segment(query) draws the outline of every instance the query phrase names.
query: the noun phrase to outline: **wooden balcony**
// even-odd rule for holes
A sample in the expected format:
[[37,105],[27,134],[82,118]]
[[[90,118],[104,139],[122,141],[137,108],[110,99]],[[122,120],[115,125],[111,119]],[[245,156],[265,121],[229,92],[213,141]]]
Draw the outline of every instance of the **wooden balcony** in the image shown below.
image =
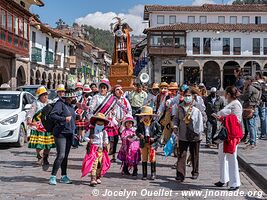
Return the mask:
[[68,57],[64,57],[64,69],[69,69],[70,67],[70,58]]
[[182,56],[186,56],[186,48],[184,47],[175,47],[159,46],[155,47],[157,46],[150,46],[148,49],[149,54],[152,55],[171,55]]
[[53,52],[47,51],[46,50],[45,63],[45,64],[50,65],[50,64],[54,64],[54,57],[53,59],[54,55],[53,57]]
[[42,49],[36,47],[32,47],[31,60],[31,61],[35,63],[40,62],[42,62]]
[[61,55],[59,55],[57,54],[55,58],[55,67],[58,67],[56,68],[61,67]]
[[69,56],[69,67],[72,68],[76,68],[77,61],[77,57],[75,56]]

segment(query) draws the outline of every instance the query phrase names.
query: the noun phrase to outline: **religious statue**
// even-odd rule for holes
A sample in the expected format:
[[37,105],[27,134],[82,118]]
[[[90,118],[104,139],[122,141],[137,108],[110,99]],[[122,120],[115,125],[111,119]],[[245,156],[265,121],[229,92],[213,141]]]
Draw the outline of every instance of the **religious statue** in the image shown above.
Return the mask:
[[123,88],[127,89],[132,87],[132,83],[134,78],[133,75],[133,64],[132,60],[131,43],[130,33],[132,30],[130,26],[126,23],[122,23],[122,19],[118,17],[112,18],[117,20],[117,22],[115,23],[111,23],[111,29],[114,34],[115,38],[114,48],[114,52],[112,61],[112,65],[110,67],[110,76],[109,78],[112,86],[118,84],[122,85]]

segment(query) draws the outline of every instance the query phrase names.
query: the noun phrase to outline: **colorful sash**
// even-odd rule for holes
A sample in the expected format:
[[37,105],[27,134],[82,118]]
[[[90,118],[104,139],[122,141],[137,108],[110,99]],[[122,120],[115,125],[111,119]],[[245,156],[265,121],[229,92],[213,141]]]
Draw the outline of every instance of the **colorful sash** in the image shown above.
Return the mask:
[[106,117],[114,108],[117,102],[117,96],[116,98],[113,94],[109,94],[97,108],[93,113],[95,116],[98,112],[99,113],[105,114]]

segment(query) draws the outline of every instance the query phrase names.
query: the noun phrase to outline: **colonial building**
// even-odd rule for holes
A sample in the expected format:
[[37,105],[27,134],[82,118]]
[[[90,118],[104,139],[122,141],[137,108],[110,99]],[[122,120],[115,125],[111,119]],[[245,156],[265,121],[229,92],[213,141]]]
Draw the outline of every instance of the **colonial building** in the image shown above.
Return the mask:
[[6,83],[10,85],[13,89],[19,86],[30,82],[26,75],[30,73],[29,62],[29,43],[30,37],[29,28],[29,22],[32,15],[29,11],[29,7],[32,5],[43,6],[43,2],[39,0],[34,1],[28,0],[21,1],[5,0],[0,0],[0,85]]
[[66,83],[70,65],[70,56],[72,51],[71,46],[76,43],[70,39],[66,38],[63,34],[54,30],[48,26],[43,24],[37,19],[32,18],[31,22],[30,37],[30,84],[45,85],[49,89],[55,88],[59,84],[64,84]]
[[210,87],[214,86],[222,89],[234,82],[234,69],[240,67],[244,69],[245,75],[255,75],[255,71],[261,71],[267,73],[267,5],[206,5],[200,6],[171,6],[149,5],[145,6],[144,11],[144,20],[148,21],[149,27],[144,32],[147,36],[147,48],[149,59],[149,65],[151,69],[151,79],[156,82],[165,81],[169,82],[176,81],[181,84],[185,82],[189,83],[204,82]]

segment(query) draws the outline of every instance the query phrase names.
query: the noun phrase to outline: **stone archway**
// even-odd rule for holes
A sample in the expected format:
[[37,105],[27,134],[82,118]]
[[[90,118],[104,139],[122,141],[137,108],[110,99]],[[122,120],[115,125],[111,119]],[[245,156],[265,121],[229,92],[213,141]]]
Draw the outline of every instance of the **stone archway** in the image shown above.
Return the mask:
[[47,78],[46,72],[43,72],[42,75],[42,80],[41,85],[42,85],[46,86]]
[[208,61],[204,64],[203,71],[203,82],[206,86],[208,90],[209,89],[213,87],[217,87],[215,88],[220,89],[221,85],[220,71],[220,67],[218,63],[214,61]]
[[4,83],[8,83],[10,79],[9,73],[6,67],[4,66],[0,66],[0,85]]
[[35,83],[34,74],[35,74],[33,70],[31,68],[30,73],[30,85],[34,85]]
[[41,74],[39,70],[36,71],[36,77],[35,75],[36,80],[35,78],[35,83],[36,85],[40,85],[41,83]]
[[196,83],[200,83],[200,66],[198,62],[191,60],[187,61],[185,61],[182,66],[183,68],[183,82],[190,85],[191,84]]
[[52,86],[52,76],[50,72],[48,75],[48,77],[47,88],[49,89],[53,89],[51,88]]
[[255,76],[256,72],[261,71],[261,67],[259,63],[256,61],[249,61],[245,63],[243,69],[243,75],[246,76]]
[[240,67],[240,66],[237,62],[233,61],[229,61],[225,63],[223,67],[223,87],[224,89],[229,86],[231,86],[235,84],[236,79],[234,75],[234,71],[235,69]]
[[61,74],[58,74],[57,78],[58,80],[58,84],[61,84]]
[[57,84],[57,77],[55,72],[53,75],[53,89],[55,89]]
[[23,66],[20,66],[17,71],[17,77],[16,75],[17,83],[17,87],[25,85],[26,81],[26,74],[24,69]]

